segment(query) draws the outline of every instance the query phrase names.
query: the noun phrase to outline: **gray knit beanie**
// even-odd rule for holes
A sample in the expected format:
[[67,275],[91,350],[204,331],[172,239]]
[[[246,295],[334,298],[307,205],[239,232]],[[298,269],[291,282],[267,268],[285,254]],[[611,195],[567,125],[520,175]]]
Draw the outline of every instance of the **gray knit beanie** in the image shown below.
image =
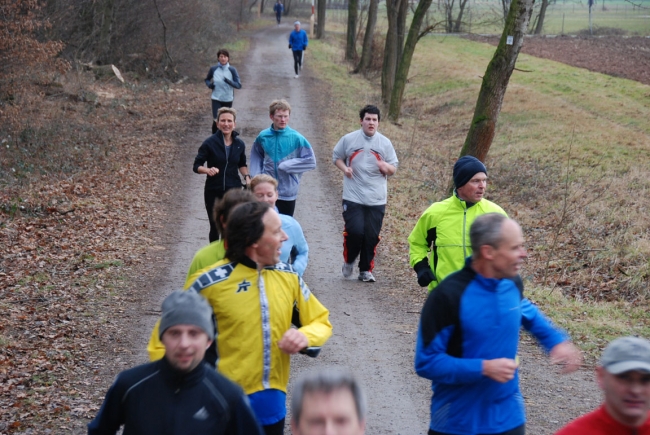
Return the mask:
[[160,339],[167,328],[181,324],[197,326],[205,331],[210,340],[214,340],[215,334],[215,329],[212,318],[213,316],[213,311],[207,301],[195,291],[190,289],[186,291],[178,290],[170,294],[162,303],[162,316],[159,328],[159,337]]
[[455,187],[459,188],[463,186],[468,182],[478,173],[482,172],[487,175],[487,169],[481,161],[472,156],[467,155],[458,159],[453,168],[453,178]]

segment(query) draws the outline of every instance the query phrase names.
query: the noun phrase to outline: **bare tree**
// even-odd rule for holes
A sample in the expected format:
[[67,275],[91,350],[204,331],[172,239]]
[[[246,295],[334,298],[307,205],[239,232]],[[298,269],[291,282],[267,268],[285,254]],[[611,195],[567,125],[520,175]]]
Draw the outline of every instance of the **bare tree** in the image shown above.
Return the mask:
[[542,0],[539,13],[536,19],[536,25],[533,32],[535,35],[539,35],[542,33],[544,22],[546,11],[549,4],[549,0]]
[[325,31],[326,12],[327,4],[327,0],[317,0],[317,21],[316,38],[321,39],[324,37]]
[[382,92],[382,101],[385,106],[389,104],[392,91],[394,85],[397,62],[397,51],[398,39],[397,30],[398,12],[402,1],[408,0],[386,0],[387,15],[388,21],[388,27],[384,50],[384,58],[382,66],[381,86]]
[[353,73],[366,73],[371,61],[372,55],[372,46],[377,18],[379,0],[370,0],[367,22],[364,38],[361,57],[359,63]]
[[[409,8],[409,0],[402,0],[399,6],[397,16],[397,34],[396,55],[396,59],[401,59],[405,40],[407,31],[406,23],[406,19],[408,14]],[[396,68],[397,70],[397,63]]]
[[494,137],[496,125],[509,80],[515,67],[516,61],[522,46],[525,33],[533,10],[534,0],[512,0],[505,26],[498,46],[485,72],[469,131],[462,149],[460,155],[472,155],[483,161],[487,155]]
[[359,0],[348,0],[348,12],[347,33],[346,44],[345,59],[351,61],[356,58],[356,37],[358,13]]
[[[446,20],[445,31],[448,33],[457,33],[461,31],[462,19],[465,9],[468,3],[468,0],[459,0],[458,5],[458,11],[454,18],[454,9],[456,4],[455,0],[444,0],[444,8]],[[508,0],[501,0],[506,1]]]
[[409,70],[416,45],[420,38],[431,31],[436,26],[429,26],[420,33],[420,29],[432,2],[432,0],[420,0],[414,14],[408,34],[402,56],[399,63],[395,78],[395,83],[392,92],[390,101],[388,118],[397,122],[401,109],[402,101]]

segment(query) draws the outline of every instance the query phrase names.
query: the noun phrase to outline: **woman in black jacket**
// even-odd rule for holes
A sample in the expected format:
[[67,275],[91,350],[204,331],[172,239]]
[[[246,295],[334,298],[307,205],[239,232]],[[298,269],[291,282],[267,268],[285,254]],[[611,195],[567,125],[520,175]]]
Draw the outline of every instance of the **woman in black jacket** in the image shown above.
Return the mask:
[[247,186],[251,181],[246,162],[244,142],[238,138],[238,133],[234,131],[235,127],[236,112],[233,108],[221,107],[217,115],[217,131],[203,142],[194,161],[193,169],[195,173],[207,175],[204,193],[205,206],[209,218],[210,226],[209,239],[211,243],[219,238],[219,233],[213,218],[213,209],[215,200],[221,199],[227,190],[235,188],[242,188],[241,173]]

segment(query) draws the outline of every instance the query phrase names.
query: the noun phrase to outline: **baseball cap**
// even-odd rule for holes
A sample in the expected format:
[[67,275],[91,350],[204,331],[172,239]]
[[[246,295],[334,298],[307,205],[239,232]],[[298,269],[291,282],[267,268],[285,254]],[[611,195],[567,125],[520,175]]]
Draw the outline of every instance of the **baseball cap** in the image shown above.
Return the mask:
[[616,375],[629,371],[640,371],[650,373],[650,341],[643,338],[630,336],[615,339],[608,345],[604,351],[600,362],[602,367],[610,373]]

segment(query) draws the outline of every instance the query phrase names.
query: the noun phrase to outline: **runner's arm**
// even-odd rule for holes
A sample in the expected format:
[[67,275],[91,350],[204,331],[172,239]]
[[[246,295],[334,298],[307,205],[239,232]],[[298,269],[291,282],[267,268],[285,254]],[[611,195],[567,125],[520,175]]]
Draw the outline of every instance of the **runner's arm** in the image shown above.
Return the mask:
[[307,242],[304,236],[303,230],[298,222],[294,219],[293,224],[291,239],[297,251],[297,255],[292,265],[295,271],[302,277],[307,266],[308,262],[309,250]]
[[263,147],[259,143],[257,139],[253,144],[251,151],[250,161],[249,172],[252,178],[258,174],[262,173],[263,169],[264,155],[264,151]]
[[[314,153],[311,147],[302,146],[299,151],[300,155],[299,157],[285,160],[278,164],[278,169],[290,174],[300,174],[316,168],[316,161]],[[252,162],[252,155],[251,160]]]

